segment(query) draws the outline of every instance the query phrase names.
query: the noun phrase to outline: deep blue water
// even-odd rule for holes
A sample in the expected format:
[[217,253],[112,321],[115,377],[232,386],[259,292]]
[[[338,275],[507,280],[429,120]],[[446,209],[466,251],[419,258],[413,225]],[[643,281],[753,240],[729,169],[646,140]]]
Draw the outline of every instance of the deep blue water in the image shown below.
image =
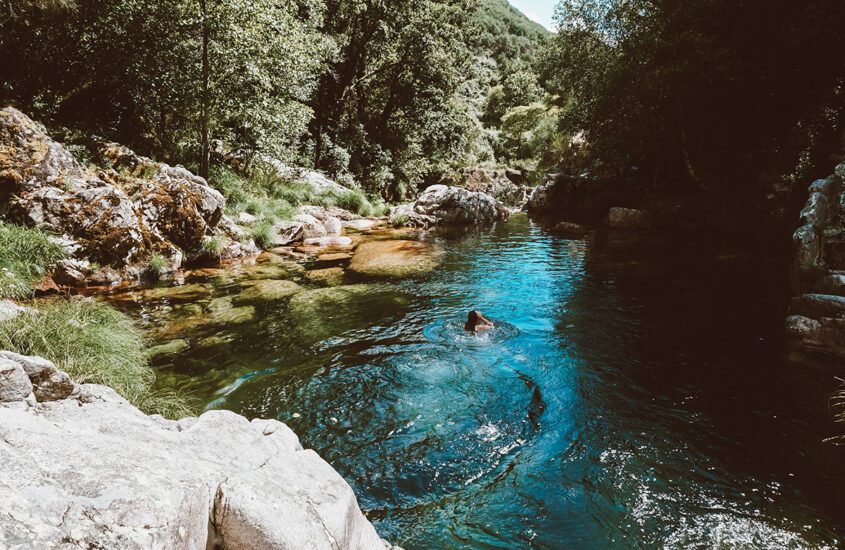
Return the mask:
[[[585,240],[562,239],[521,216],[483,231],[430,234],[425,238],[446,250],[440,268],[422,279],[377,285],[372,292],[315,312],[306,329],[286,307],[263,311],[258,322],[232,330],[234,341],[204,358],[197,350],[171,368],[201,378],[216,370],[227,387],[204,401],[253,417],[277,417],[292,426],[306,447],[314,448],[346,478],[381,535],[406,548],[532,548],[557,549],[652,548],[834,548],[842,544],[845,481],[842,450],[821,442],[835,431],[825,407],[834,387],[835,364],[827,361],[797,362],[787,357],[779,338],[785,295],[781,265],[763,248],[678,236],[597,234]],[[458,327],[471,307],[503,325],[486,334],[470,336]]]

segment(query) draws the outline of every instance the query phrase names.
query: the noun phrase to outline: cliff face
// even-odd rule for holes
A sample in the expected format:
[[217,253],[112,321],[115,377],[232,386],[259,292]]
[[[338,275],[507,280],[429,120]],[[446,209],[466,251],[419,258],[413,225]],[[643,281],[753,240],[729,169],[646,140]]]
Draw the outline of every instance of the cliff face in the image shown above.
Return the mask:
[[831,176],[814,182],[809,188],[809,198],[800,215],[800,226],[793,235],[794,257],[792,279],[795,296],[792,301],[786,323],[787,333],[792,340],[801,345],[826,351],[845,356],[845,163],[837,166]]
[[199,417],[172,421],[144,415],[109,388],[95,385],[77,385],[47,360],[0,351],[0,547],[12,549],[54,548],[173,549],[397,549],[382,539],[360,511],[350,485],[313,451],[303,449],[294,433],[285,424],[274,420],[252,420],[227,411],[209,411]]

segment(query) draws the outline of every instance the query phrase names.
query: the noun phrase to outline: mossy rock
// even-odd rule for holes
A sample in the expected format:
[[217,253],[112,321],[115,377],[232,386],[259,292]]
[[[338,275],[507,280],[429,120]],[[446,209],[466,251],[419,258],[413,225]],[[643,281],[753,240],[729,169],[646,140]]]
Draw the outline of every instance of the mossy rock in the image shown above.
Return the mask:
[[151,358],[155,358],[165,356],[176,355],[188,349],[189,345],[188,341],[184,339],[174,339],[164,343],[153,347],[148,350],[148,356]]
[[318,340],[366,325],[383,322],[387,319],[402,315],[410,301],[407,295],[387,286],[372,284],[360,284],[358,285],[345,285],[304,291],[292,296],[290,303],[290,309],[293,325],[304,340]]
[[168,286],[155,288],[144,291],[142,295],[145,300],[159,300],[166,299],[172,301],[193,301],[207,297],[212,294],[212,289],[209,285],[198,283],[193,283],[184,285]]
[[295,262],[280,260],[282,261],[268,261],[245,267],[242,272],[243,278],[250,280],[265,279],[292,279],[302,276],[306,269],[301,265]]
[[258,302],[266,302],[277,301],[291,296],[303,290],[301,286],[289,280],[260,279],[262,280],[250,281],[244,284],[245,288],[240,294],[234,297],[233,303],[238,304]]
[[255,308],[252,306],[243,306],[211,313],[212,320],[217,324],[240,324],[250,322],[255,319]]
[[306,278],[310,281],[330,287],[342,285],[344,276],[344,269],[340,267],[330,267],[332,268],[317,269],[306,272]]
[[233,308],[233,296],[223,296],[221,297],[215,298],[208,302],[206,308],[209,312],[214,313],[224,311]]

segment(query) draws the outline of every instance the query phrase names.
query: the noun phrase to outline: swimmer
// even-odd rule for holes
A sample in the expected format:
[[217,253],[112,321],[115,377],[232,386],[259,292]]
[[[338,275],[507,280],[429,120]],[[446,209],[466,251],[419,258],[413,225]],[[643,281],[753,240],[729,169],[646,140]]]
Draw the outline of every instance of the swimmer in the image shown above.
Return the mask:
[[468,318],[464,326],[467,331],[477,332],[493,328],[494,325],[488,320],[482,316],[480,312],[476,310],[470,310],[468,313]]

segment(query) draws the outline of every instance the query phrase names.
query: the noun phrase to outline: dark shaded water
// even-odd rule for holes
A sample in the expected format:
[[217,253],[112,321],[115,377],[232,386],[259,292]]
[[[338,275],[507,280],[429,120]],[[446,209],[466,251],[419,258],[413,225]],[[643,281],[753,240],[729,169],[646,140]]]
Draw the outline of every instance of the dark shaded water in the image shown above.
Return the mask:
[[[726,243],[653,236],[595,236],[589,240],[567,240],[549,234],[520,215],[485,232],[427,236],[445,249],[441,268],[421,280],[378,285],[365,292],[288,306],[258,307],[256,320],[209,330],[190,339],[190,348],[161,366],[161,378],[173,386],[189,388],[205,403],[255,417],[276,417],[287,423],[346,478],[381,535],[409,550],[420,548],[836,548],[842,543],[845,484],[843,451],[820,441],[835,432],[825,407],[837,373],[834,363],[800,364],[784,358],[778,336],[784,309],[783,267],[765,250],[744,250]],[[456,327],[470,307],[507,324],[479,337],[466,335]]]

